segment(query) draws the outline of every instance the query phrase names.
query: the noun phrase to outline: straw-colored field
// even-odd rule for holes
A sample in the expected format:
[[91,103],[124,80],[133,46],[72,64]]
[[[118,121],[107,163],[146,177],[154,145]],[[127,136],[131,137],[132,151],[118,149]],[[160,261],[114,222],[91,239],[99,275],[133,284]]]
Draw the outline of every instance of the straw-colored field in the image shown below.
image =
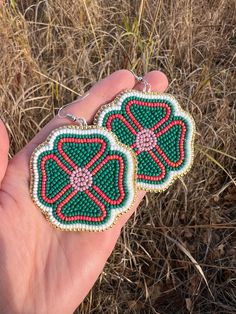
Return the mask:
[[0,6],[0,115],[7,125],[11,141],[11,157],[25,145],[53,115],[55,109],[73,100],[98,80],[118,69],[126,68],[133,69],[138,75],[158,68],[167,74],[170,83],[169,92],[174,94],[182,104],[183,108],[193,115],[197,126],[195,165],[188,175],[161,194],[148,195],[122,232],[119,242],[92,291],[78,309],[78,313],[120,313],[158,313],[165,314],[180,313],[236,313],[236,181],[236,123],[236,0],[84,0],[72,1],[46,0],[38,1],[28,0],[20,1],[12,0]]

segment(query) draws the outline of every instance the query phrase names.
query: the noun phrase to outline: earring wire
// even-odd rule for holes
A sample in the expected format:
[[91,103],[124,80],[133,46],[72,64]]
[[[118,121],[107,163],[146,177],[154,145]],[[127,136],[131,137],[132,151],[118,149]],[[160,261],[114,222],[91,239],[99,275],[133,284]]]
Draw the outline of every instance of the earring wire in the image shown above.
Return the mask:
[[144,85],[143,91],[146,92],[151,92],[151,85],[144,77],[136,75],[133,70],[129,70],[134,76],[136,80]]
[[[62,119],[62,118],[66,118],[73,122],[74,122],[80,125],[81,126],[87,126],[87,124],[86,119],[82,117],[78,117],[70,113],[63,113],[64,109],[68,107],[72,103],[65,105],[58,109],[57,116]],[[84,99],[89,96],[89,93],[86,93],[79,101],[83,100]]]

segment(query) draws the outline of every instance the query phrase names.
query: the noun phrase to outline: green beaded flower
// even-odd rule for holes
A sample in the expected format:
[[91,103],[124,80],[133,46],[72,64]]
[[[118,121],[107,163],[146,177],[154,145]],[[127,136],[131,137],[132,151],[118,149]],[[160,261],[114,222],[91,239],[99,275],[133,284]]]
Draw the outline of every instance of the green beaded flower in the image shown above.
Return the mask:
[[106,105],[100,110],[95,119],[96,123],[100,126],[105,127],[110,131],[114,133],[123,144],[131,147],[137,156],[138,164],[138,168],[137,183],[139,188],[150,191],[160,191],[165,189],[178,177],[186,173],[189,169],[193,160],[193,146],[195,126],[194,122],[191,116],[182,110],[175,98],[167,94],[147,93],[131,90],[124,92],[115,99],[113,103]]
[[113,224],[117,216],[127,211],[133,203],[135,194],[135,157],[131,150],[119,143],[117,141],[111,133],[104,129],[97,129],[90,127],[83,129],[73,126],[65,126],[53,131],[46,142],[39,146],[34,152],[31,159],[32,174],[31,179],[31,187],[33,200],[36,204],[53,224],[57,227],[64,230],[85,230],[100,231],[108,228]]

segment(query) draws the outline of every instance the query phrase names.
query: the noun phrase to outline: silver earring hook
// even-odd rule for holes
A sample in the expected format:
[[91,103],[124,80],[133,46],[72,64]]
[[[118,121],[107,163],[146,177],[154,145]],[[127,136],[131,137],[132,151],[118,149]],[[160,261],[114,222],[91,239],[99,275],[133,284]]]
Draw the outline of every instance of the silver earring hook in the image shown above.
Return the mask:
[[129,70],[134,76],[136,80],[144,85],[143,91],[146,92],[151,92],[151,85],[144,77],[136,75],[133,70]]
[[[74,122],[83,127],[83,126],[87,126],[87,124],[86,119],[82,117],[78,117],[73,114],[69,113],[63,113],[63,110],[69,106],[69,105],[73,104],[71,103],[63,106],[58,110],[57,115],[60,118],[66,118],[73,122]],[[83,100],[84,99],[89,96],[89,93],[86,93],[79,101]]]

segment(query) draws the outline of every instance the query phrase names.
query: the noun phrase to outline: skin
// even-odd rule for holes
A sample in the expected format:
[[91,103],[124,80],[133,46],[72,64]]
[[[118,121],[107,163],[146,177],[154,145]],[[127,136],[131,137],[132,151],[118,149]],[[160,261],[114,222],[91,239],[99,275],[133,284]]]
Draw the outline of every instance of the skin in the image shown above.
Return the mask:
[[[45,126],[28,145],[24,148],[12,159],[8,161],[9,140],[3,123],[0,119],[0,252],[0,313],[31,313],[43,314],[66,313],[72,313],[83,300],[96,281],[115,245],[120,234],[122,227],[137,208],[145,193],[140,191],[134,205],[129,212],[121,216],[116,225],[110,229],[100,233],[78,232],[65,232],[54,229],[44,218],[38,209],[34,205],[29,194],[29,159],[35,147],[47,138],[50,131],[61,125],[70,124],[68,120],[56,117]],[[89,92],[89,96],[84,99],[73,102],[66,111],[85,118],[90,124],[94,115],[101,105],[109,102],[120,92],[125,89],[143,89],[143,85],[135,82],[134,76],[128,70],[120,70],[95,84]],[[144,77],[151,85],[153,91],[164,92],[168,85],[166,76],[158,71],[151,71]]]

